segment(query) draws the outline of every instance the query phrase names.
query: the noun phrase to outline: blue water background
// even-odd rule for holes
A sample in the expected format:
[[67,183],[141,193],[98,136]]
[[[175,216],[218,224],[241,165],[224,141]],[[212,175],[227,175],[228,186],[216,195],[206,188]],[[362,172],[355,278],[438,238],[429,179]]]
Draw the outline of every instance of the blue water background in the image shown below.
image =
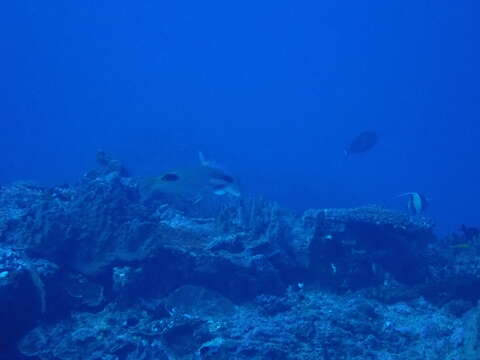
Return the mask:
[[[197,150],[203,150],[208,158],[216,160],[239,178],[244,193],[264,196],[296,211],[311,207],[348,207],[375,203],[402,210],[404,202],[394,196],[405,191],[421,191],[433,200],[428,214],[437,220],[439,232],[453,231],[462,223],[480,226],[480,144],[479,1],[281,1],[77,1],[17,1],[3,2],[0,8],[0,79],[0,184],[26,178],[42,184],[73,182],[94,165],[95,151],[104,149],[123,161],[135,176],[152,176],[172,167],[197,164]],[[342,150],[347,142],[362,130],[376,130],[381,137],[378,146],[369,153],[345,159]]]

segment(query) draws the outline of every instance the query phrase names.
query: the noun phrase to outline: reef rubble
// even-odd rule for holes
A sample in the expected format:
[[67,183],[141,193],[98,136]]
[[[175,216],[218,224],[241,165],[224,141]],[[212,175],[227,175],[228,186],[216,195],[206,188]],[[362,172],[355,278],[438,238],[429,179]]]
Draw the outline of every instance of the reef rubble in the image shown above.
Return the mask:
[[480,357],[480,308],[476,305],[480,295],[480,265],[478,244],[457,247],[435,236],[432,223],[426,218],[414,216],[372,205],[353,209],[315,209],[295,214],[271,202],[256,198],[222,202],[209,201],[187,206],[160,198],[143,202],[138,179],[131,177],[119,162],[105,155],[98,158],[100,167],[85,174],[77,184],[49,187],[20,182],[0,187],[0,350],[0,359],[82,360],[225,359],[393,359],[476,359]]

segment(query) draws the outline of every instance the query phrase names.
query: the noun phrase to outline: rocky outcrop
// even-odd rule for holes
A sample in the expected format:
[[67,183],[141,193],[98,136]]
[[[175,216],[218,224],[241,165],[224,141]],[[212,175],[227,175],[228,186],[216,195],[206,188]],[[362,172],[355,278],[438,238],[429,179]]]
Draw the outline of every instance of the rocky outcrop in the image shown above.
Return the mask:
[[478,270],[475,247],[458,255],[458,249],[435,238],[429,220],[373,206],[350,209],[310,209],[299,216],[261,198],[222,202],[207,198],[196,204],[175,203],[161,198],[141,200],[139,180],[131,177],[119,162],[100,153],[99,168],[88,173],[75,185],[47,188],[28,183],[17,183],[0,189],[0,317],[2,324],[12,324],[14,331],[4,331],[3,346],[19,343],[20,353],[38,359],[335,359],[439,358],[439,354],[461,355],[467,340],[460,329],[470,326],[475,304],[478,299]]

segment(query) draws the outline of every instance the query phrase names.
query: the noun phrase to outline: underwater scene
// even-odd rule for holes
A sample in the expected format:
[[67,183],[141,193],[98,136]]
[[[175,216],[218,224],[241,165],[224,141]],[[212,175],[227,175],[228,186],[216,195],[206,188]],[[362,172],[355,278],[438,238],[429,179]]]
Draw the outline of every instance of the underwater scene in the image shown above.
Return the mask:
[[116,0],[51,1],[17,0],[0,4],[0,76],[0,360],[480,360],[480,66],[480,1],[407,0],[207,1]]

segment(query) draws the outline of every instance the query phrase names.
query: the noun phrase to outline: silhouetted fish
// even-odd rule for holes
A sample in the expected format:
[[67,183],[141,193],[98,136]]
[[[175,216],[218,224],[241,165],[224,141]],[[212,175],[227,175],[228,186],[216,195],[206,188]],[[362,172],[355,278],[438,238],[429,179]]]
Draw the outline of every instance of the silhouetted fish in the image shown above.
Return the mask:
[[356,136],[345,149],[346,156],[353,154],[357,154],[365,152],[369,150],[375,146],[378,141],[378,136],[376,132],[370,131],[365,131]]

